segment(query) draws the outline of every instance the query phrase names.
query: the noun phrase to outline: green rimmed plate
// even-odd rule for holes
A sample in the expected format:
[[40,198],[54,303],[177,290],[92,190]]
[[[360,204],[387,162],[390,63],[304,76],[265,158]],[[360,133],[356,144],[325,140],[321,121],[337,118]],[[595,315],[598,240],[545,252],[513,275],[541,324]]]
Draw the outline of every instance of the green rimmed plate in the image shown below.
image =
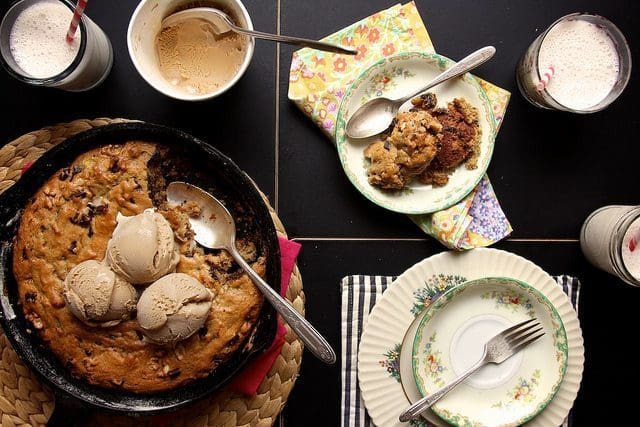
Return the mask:
[[533,317],[540,321],[547,334],[500,365],[488,365],[470,377],[433,406],[432,411],[454,426],[495,427],[518,426],[530,420],[547,407],[557,392],[566,373],[568,356],[567,336],[562,320],[553,305],[542,293],[525,283],[514,279],[490,277],[467,282],[447,292],[427,309],[418,327],[413,344],[412,362],[414,379],[420,394],[426,395],[443,386],[480,359],[484,343],[498,332],[514,324]]
[[[478,183],[486,171],[492,156],[496,127],[491,105],[486,95],[475,78],[468,73],[463,76],[437,86],[431,90],[438,96],[438,106],[444,106],[457,97],[463,97],[478,110],[482,134],[480,146],[481,150],[477,169],[467,170],[463,164],[450,176],[449,183],[442,187],[434,187],[414,182],[402,190],[390,191],[380,189],[369,184],[367,178],[368,161],[364,158],[364,150],[376,137],[359,140],[347,137],[345,131],[346,122],[357,108],[372,98],[382,96],[396,98],[407,94],[426,84],[441,72],[455,64],[452,60],[440,55],[415,52],[408,52],[385,58],[374,64],[366,70],[358,77],[347,91],[339,109],[336,125],[336,143],[341,164],[347,176],[354,186],[367,198],[382,207],[397,212],[408,214],[422,214],[435,212],[451,206],[463,199]],[[399,111],[405,111],[411,106],[409,101]]]

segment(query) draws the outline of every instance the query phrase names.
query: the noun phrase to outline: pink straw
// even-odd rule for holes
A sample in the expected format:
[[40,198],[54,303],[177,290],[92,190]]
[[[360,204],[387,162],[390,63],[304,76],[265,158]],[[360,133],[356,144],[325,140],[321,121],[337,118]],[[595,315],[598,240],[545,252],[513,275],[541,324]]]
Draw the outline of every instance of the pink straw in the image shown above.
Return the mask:
[[551,65],[542,73],[541,74],[541,78],[536,88],[539,92],[545,89],[548,85],[551,79],[555,73],[555,68]]
[[87,4],[87,0],[78,0],[66,37],[66,41],[70,44],[73,42],[74,36],[81,18],[83,14],[85,8]]

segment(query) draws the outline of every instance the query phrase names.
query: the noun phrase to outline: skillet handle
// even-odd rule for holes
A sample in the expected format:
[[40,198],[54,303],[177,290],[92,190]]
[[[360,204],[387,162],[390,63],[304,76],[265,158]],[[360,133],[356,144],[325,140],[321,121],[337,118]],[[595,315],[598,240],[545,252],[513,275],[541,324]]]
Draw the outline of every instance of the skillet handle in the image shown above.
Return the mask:
[[58,395],[56,395],[55,402],[55,406],[54,410],[46,424],[47,427],[71,427],[82,426],[89,413],[88,409],[78,402],[71,398]]

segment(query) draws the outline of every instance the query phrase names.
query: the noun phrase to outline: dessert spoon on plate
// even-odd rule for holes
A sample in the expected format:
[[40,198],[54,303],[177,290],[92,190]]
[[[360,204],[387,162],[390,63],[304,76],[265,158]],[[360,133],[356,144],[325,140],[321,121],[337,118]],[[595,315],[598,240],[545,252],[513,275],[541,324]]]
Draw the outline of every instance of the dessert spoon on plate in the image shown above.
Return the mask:
[[188,201],[194,202],[201,208],[201,216],[194,218],[189,218],[189,222],[195,234],[195,240],[204,247],[212,249],[226,249],[238,264],[249,276],[253,282],[271,304],[314,355],[327,364],[333,364],[336,360],[336,354],[324,337],[286,300],[260,277],[243,258],[238,251],[235,244],[236,233],[235,224],[232,216],[223,204],[211,194],[196,186],[183,182],[175,182],[168,184],[166,191],[168,203],[179,204]]
[[486,46],[472,53],[458,62],[450,68],[437,75],[433,80],[426,85],[406,96],[395,99],[391,99],[384,97],[377,97],[370,100],[358,108],[351,116],[346,124],[345,131],[348,137],[356,139],[372,137],[386,130],[392,122],[403,104],[414,97],[444,82],[461,75],[479,66],[490,59],[495,54],[496,50],[493,46]]

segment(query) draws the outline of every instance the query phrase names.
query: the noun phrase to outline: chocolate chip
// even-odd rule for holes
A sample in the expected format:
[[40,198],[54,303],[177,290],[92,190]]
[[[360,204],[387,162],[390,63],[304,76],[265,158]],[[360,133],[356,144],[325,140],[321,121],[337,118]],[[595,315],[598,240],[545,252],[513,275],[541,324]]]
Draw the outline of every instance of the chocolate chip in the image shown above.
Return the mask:
[[22,259],[25,260],[28,258],[26,248],[23,247],[22,250]]
[[208,329],[205,325],[198,330],[198,335],[203,338],[204,337],[206,336],[208,332]]
[[59,179],[63,181],[69,178],[71,172],[69,167],[62,169],[59,174]]
[[177,368],[170,370],[167,374],[170,378],[174,379],[178,377],[181,373],[181,370],[178,368]]
[[115,173],[119,171],[120,169],[118,163],[118,159],[112,159],[109,167],[109,171],[113,173]]
[[83,189],[79,189],[74,192],[71,196],[75,198],[83,198],[87,196],[87,192]]
[[87,204],[88,210],[89,208],[90,213],[97,215],[101,215],[107,213],[108,209],[108,204],[97,204],[97,205],[90,202],[90,203]]
[[82,169],[80,166],[76,165],[74,165],[71,171],[71,180],[73,179],[75,175],[76,175],[82,171]]
[[82,227],[89,227],[91,222],[91,215],[90,215],[86,212],[77,212],[70,220],[71,223],[78,225]]
[[25,295],[25,301],[29,303],[34,302],[35,302],[37,297],[37,293],[31,292],[27,292]]
[[435,108],[437,104],[437,98],[435,94],[430,92],[427,93],[420,96],[422,100],[422,108],[428,110]]
[[72,241],[68,249],[70,253],[77,254],[78,250],[77,244],[79,243],[75,240],[73,241]]
[[90,356],[92,356],[93,353],[92,352],[90,349],[85,349],[84,351],[85,355]]
[[94,234],[93,228],[90,226],[89,225],[88,232],[88,237],[92,237]]
[[384,147],[386,150],[390,150],[391,149],[391,145],[388,141],[384,141]]

